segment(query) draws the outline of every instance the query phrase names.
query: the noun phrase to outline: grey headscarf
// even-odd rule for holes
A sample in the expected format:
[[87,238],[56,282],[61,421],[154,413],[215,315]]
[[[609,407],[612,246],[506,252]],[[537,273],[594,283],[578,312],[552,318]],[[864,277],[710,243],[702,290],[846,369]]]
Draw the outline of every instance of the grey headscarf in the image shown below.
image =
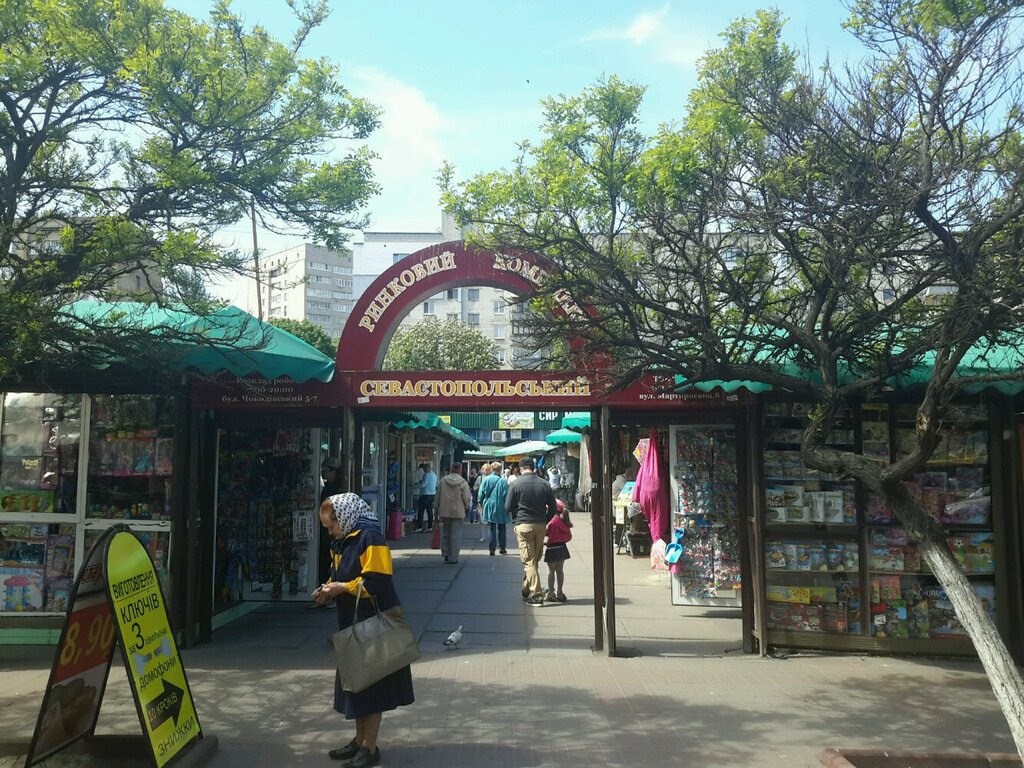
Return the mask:
[[328,500],[331,502],[335,516],[341,529],[341,539],[346,536],[357,527],[357,522],[364,519],[367,524],[380,524],[377,515],[361,497],[353,493],[344,493],[330,496]]

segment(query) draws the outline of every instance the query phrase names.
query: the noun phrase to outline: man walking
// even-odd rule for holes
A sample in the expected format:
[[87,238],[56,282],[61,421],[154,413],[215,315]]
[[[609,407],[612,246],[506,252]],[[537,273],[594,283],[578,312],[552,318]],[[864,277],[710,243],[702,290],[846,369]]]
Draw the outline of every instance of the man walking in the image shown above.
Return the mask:
[[441,552],[446,563],[458,563],[461,547],[461,529],[471,502],[471,493],[468,483],[461,475],[462,467],[461,463],[456,463],[451,466],[451,471],[440,480],[438,492],[438,522],[441,526]]
[[534,459],[528,457],[520,460],[519,465],[522,474],[515,483],[510,484],[505,506],[513,520],[521,558],[524,567],[523,598],[529,606],[542,606],[544,601],[538,568],[548,521],[557,514],[557,505],[550,483],[536,475]]
[[419,503],[417,509],[415,532],[422,532],[424,528],[424,514],[426,518],[426,530],[431,531],[433,526],[434,510],[434,502],[437,489],[438,478],[428,463],[424,463],[419,466],[423,469],[423,476],[420,482],[420,490]]

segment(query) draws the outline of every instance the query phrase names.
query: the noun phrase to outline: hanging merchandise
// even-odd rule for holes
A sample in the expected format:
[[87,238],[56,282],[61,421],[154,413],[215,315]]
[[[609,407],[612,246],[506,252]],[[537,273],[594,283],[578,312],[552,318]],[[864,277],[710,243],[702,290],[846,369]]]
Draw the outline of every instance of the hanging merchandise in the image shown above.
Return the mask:
[[740,604],[740,569],[735,431],[728,427],[697,427],[677,426],[671,428],[670,439],[671,478],[675,526],[674,541],[665,555],[673,571],[673,603],[681,605],[693,604],[735,606]]
[[240,599],[306,599],[316,571],[317,546],[320,529],[316,515],[316,491],[313,468],[314,446],[319,445],[317,430],[297,428],[222,430],[219,441],[215,579],[215,600],[218,608]]
[[633,500],[639,502],[649,526],[652,540],[667,540],[670,528],[669,510],[670,506],[670,493],[667,478],[663,477],[656,430],[652,430],[648,440],[649,444],[637,476]]

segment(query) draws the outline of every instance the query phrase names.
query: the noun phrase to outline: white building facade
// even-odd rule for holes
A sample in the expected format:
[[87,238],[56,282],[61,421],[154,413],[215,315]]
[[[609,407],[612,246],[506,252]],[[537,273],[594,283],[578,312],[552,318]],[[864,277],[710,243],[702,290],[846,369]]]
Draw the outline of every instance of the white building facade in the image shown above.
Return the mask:
[[[431,317],[441,320],[456,319],[477,330],[493,342],[496,354],[503,368],[510,369],[528,364],[529,360],[524,350],[513,344],[514,296],[502,290],[481,286],[454,289],[432,296],[420,303],[400,324],[403,328]],[[446,215],[440,230],[433,232],[382,232],[364,231],[362,242],[353,244],[355,301],[380,274],[409,255],[429,246],[460,239],[461,235],[451,218]]]
[[338,338],[351,312],[353,304],[353,257],[350,251],[337,251],[321,246],[306,243],[274,253],[262,260],[260,286],[262,290],[263,310],[266,317],[306,320],[320,326],[333,340]]

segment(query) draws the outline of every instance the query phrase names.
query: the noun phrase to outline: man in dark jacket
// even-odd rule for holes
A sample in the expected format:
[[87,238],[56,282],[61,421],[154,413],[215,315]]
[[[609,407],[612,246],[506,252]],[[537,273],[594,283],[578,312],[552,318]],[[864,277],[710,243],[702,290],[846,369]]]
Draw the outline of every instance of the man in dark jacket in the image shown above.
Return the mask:
[[543,592],[538,571],[538,565],[542,552],[547,523],[557,512],[556,501],[549,482],[536,475],[534,459],[528,457],[520,460],[519,465],[522,475],[510,485],[505,508],[512,518],[524,569],[523,596],[527,604],[533,606],[543,606]]

